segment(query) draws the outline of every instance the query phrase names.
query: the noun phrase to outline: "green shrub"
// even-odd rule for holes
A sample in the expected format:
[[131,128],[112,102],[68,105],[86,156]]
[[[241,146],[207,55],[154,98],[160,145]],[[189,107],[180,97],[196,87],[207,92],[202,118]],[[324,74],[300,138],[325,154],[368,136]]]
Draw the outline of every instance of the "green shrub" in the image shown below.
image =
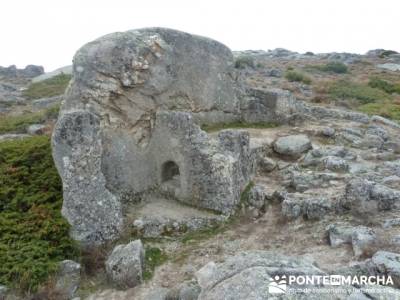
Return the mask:
[[39,285],[47,280],[49,276],[57,270],[57,263],[65,259],[74,258],[77,254],[75,243],[68,237],[69,227],[67,223],[62,217],[60,212],[62,203],[62,192],[61,181],[55,168],[51,154],[50,139],[45,136],[39,136],[17,141],[8,141],[0,142],[0,278],[0,282],[11,287],[34,291]]
[[250,181],[246,186],[242,192],[240,196],[240,203],[243,205],[248,205],[248,203],[250,196],[250,192],[251,190],[254,186],[254,182],[252,181]]
[[384,92],[376,88],[361,84],[353,83],[345,81],[337,81],[329,88],[328,92],[331,98],[345,100],[354,99],[358,101],[362,104],[364,104],[386,99],[391,97]]
[[255,66],[254,59],[252,56],[248,55],[242,55],[238,57],[237,57],[235,61],[235,68],[240,69],[244,69],[248,67],[250,68],[254,68]]
[[311,79],[309,77],[302,73],[295,71],[287,71],[285,75],[285,78],[290,81],[293,82],[301,82],[305,84],[309,84],[311,83]]
[[329,62],[329,63],[321,65],[310,65],[306,66],[306,70],[310,70],[311,71],[316,70],[320,71],[325,72],[340,74],[344,74],[348,72],[348,67],[344,64],[340,62]]
[[58,115],[59,109],[59,105],[55,105],[40,112],[31,113],[27,113],[22,115],[14,116],[2,116],[0,119],[0,134],[9,133],[9,132],[18,133],[22,133],[26,132],[26,128],[30,125],[44,122],[50,119],[56,119]]
[[368,83],[368,84],[370,87],[377,88],[386,92],[387,93],[391,94],[394,93],[399,93],[400,95],[400,84],[394,84],[388,81],[375,77],[373,79],[372,77]]
[[340,62],[329,62],[321,67],[321,70],[326,72],[330,72],[340,74],[347,73],[348,71],[348,67],[344,64]]
[[49,79],[43,81],[30,84],[29,86],[23,93],[24,96],[29,99],[36,99],[61,95],[64,93],[71,79],[71,75],[61,74],[56,76]]
[[166,254],[160,249],[155,247],[150,247],[145,249],[145,267],[143,276],[145,280],[151,279],[153,275],[155,267],[156,267],[164,263],[168,258]]

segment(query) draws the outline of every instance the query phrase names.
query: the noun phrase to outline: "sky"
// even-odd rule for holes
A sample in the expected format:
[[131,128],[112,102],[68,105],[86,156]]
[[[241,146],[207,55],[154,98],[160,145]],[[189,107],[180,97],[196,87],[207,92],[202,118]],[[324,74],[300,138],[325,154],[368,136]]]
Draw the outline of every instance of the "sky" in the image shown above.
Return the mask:
[[400,51],[400,0],[247,0],[243,1],[235,0],[109,0],[0,0],[0,39],[0,66],[16,65],[22,67],[31,64],[44,65],[46,72],[71,64],[74,53],[84,44],[108,33],[146,27],[167,27],[213,38],[225,44],[233,50],[260,49],[266,50],[280,47],[299,52],[311,51],[316,53],[327,52],[343,52],[364,53],[371,49],[383,48]]

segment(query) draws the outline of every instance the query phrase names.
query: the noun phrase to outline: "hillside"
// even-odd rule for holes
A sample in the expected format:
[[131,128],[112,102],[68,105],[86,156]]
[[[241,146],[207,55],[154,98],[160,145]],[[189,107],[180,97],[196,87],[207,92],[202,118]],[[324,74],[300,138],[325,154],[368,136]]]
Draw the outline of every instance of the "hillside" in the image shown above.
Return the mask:
[[[301,54],[285,50],[231,52],[223,45],[158,29],[161,39],[148,45],[134,39],[132,53],[146,53],[147,65],[140,56],[134,64],[119,47],[120,60],[110,60],[100,41],[86,46],[100,49],[96,60],[81,50],[76,60],[87,68],[77,77],[62,73],[44,76],[41,68],[0,68],[0,299],[115,299],[270,299],[267,281],[275,275],[290,274],[390,275],[395,280],[391,287],[378,286],[375,293],[366,292],[368,285],[350,285],[340,299],[378,299],[381,294],[392,300],[400,295],[400,230],[400,54],[389,50],[373,50],[364,55],[344,53]],[[182,39],[182,47],[165,46],[170,34]],[[164,68],[169,72],[148,72],[153,66],[158,71]],[[308,295],[297,293],[298,299],[310,299]],[[202,55],[191,55],[194,46]],[[62,117],[57,116],[61,106]]]

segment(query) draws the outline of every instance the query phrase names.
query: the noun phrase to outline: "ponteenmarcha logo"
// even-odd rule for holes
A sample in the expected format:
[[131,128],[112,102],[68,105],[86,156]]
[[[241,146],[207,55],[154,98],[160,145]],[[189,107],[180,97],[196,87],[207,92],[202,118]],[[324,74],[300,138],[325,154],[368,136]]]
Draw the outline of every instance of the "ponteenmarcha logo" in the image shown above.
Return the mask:
[[286,277],[285,275],[281,276],[277,275],[275,276],[270,278],[270,280],[268,288],[269,293],[274,294],[281,294],[286,293],[287,285]]
[[355,285],[372,286],[380,285],[387,286],[393,286],[393,279],[389,276],[380,275],[376,276],[354,276],[332,275],[275,275],[269,279],[268,290],[269,294],[283,294],[288,292],[292,292],[299,288],[310,286],[327,288],[337,286],[351,286]]

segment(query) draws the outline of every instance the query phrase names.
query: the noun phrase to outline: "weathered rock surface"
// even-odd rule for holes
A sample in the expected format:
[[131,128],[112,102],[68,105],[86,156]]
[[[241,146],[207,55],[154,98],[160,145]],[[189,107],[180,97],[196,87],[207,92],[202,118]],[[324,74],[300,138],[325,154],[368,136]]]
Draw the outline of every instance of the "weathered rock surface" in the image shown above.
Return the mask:
[[380,64],[376,66],[379,68],[386,69],[392,71],[400,71],[400,64],[388,63],[384,63],[386,64]]
[[386,251],[379,251],[373,255],[372,260],[373,263],[376,267],[379,273],[386,275],[390,275],[391,276],[396,287],[399,288],[400,286],[400,256],[399,254]]
[[348,225],[342,224],[332,224],[327,227],[330,245],[333,247],[337,247],[344,244],[350,244],[352,240],[353,228],[353,227]]
[[353,211],[359,213],[375,213],[384,210],[388,210],[399,207],[400,195],[400,191],[392,189],[382,185],[369,181],[365,179],[356,178],[352,180],[347,184],[346,191],[346,203],[345,205]]
[[62,293],[66,298],[71,299],[73,298],[80,284],[80,280],[81,276],[80,277],[81,268],[80,264],[70,260],[63,260],[59,265],[59,270],[57,276],[56,289]]
[[125,245],[119,245],[115,247],[105,263],[106,267],[106,271],[108,276],[113,283],[117,286],[121,288],[129,288],[134,287],[141,283],[143,279],[144,258],[145,252],[141,241],[137,240]]
[[377,238],[375,232],[370,228],[368,228],[364,226],[358,226],[354,228],[351,238],[351,241],[354,254],[357,257],[367,256],[373,253],[370,252],[372,251],[374,246],[376,246],[377,240]]
[[[230,299],[234,300],[245,299],[287,299],[287,295],[273,293],[269,288],[269,284],[277,278],[285,279],[291,275],[325,275],[325,273],[308,261],[304,259],[284,256],[278,254],[260,251],[248,251],[229,258],[224,262],[217,265],[210,263],[198,271],[197,276],[197,280],[202,290],[199,296],[198,300],[213,299]],[[305,293],[298,291],[291,295],[296,297],[296,299],[321,299],[321,294]],[[346,293],[343,295],[338,294],[333,296],[325,295],[323,299],[347,299]],[[316,287],[315,286],[305,284],[300,287],[312,289]],[[298,288],[297,284],[292,284],[289,288]],[[349,286],[349,292],[354,290]],[[320,285],[319,288],[324,288]]]
[[228,131],[220,133],[217,138],[211,138],[199,128],[198,124],[220,122],[240,119],[240,105],[233,73],[233,56],[229,49],[215,41],[168,29],[152,28],[108,35],[82,47],[75,56],[73,70],[74,79],[67,92],[53,136],[54,159],[63,181],[64,191],[63,214],[72,226],[72,234],[74,238],[85,243],[99,243],[116,237],[122,226],[124,206],[138,202],[144,193],[156,189],[169,196],[194,206],[210,209],[227,214],[231,213],[239,200],[240,193],[252,172],[252,156],[249,150],[249,138],[247,133]]

